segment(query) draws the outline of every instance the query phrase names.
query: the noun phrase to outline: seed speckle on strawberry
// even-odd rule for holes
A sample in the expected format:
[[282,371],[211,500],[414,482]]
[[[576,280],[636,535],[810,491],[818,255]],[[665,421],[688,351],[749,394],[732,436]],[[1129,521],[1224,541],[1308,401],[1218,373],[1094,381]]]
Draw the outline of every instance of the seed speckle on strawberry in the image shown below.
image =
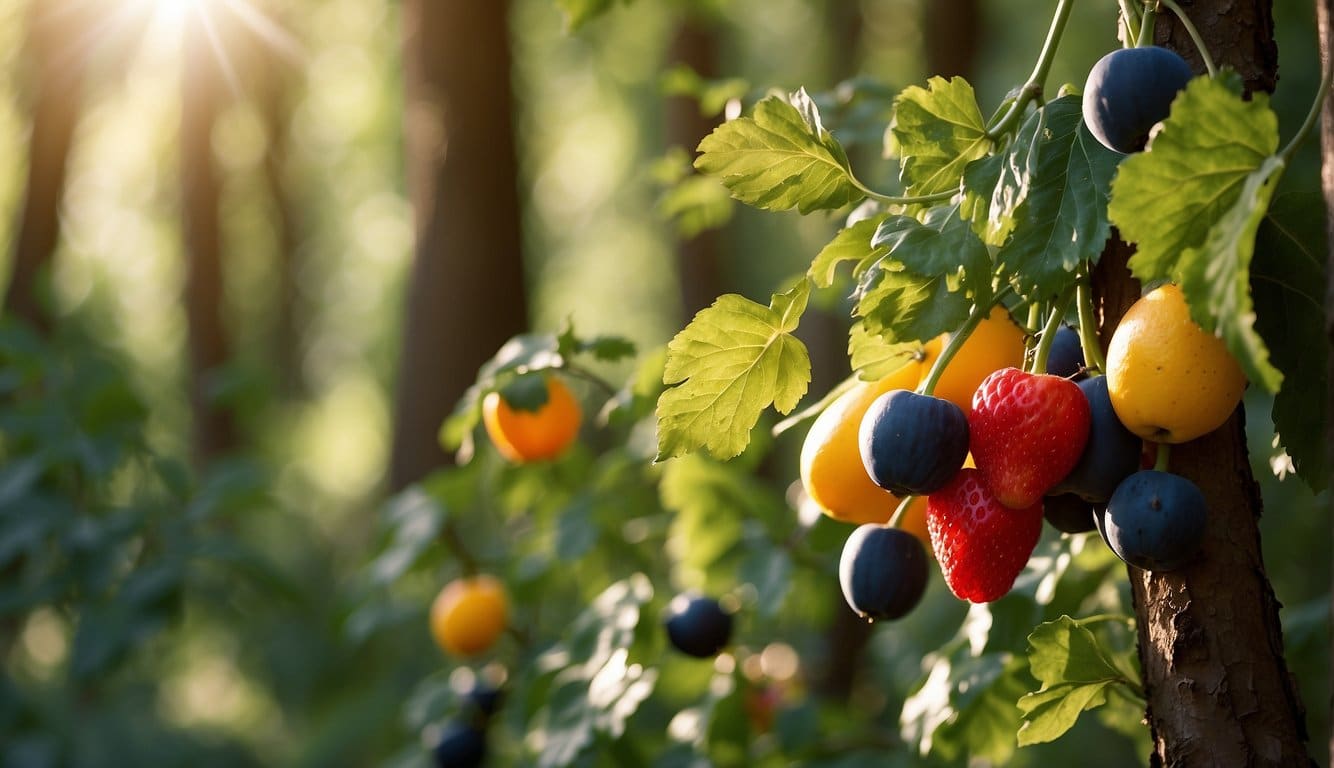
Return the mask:
[[1043,518],[1041,501],[1025,508],[1011,509],[1001,504],[989,490],[979,469],[964,468],[945,486],[928,497],[927,522],[932,547],[948,586],[957,597],[978,603],[994,601],[1007,593],[1026,564],[1040,536]]

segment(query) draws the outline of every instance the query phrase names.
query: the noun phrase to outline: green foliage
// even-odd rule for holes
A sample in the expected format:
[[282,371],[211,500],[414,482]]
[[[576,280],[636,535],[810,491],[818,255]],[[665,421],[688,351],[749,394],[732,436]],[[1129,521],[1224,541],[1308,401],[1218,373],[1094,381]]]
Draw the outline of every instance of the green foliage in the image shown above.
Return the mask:
[[1039,625],[1028,638],[1030,649],[1028,659],[1032,674],[1042,684],[1040,689],[1019,699],[1018,706],[1024,714],[1024,723],[1018,731],[1019,746],[1026,746],[1056,739],[1070,729],[1082,712],[1105,704],[1109,687],[1119,685],[1139,696],[1139,685],[1113,661],[1089,627],[1110,617],[1091,617],[1079,620],[1062,615],[1058,620]]
[[912,85],[897,97],[894,121],[891,128],[894,141],[893,152],[901,161],[901,179],[908,194],[928,195],[957,189],[966,166],[992,150],[993,143],[987,132],[972,86],[961,77],[950,78],[932,77],[926,89]]
[[864,197],[851,174],[848,158],[841,145],[822,125],[817,107],[803,89],[787,97],[771,96],[756,104],[753,115],[723,123],[701,142],[695,167],[702,172],[718,176],[736,199],[761,209],[782,210],[797,208],[802,214],[821,209],[835,209]]
[[1174,102],[1172,112],[1145,152],[1125,160],[1113,184],[1113,195],[1108,212],[1111,221],[1137,249],[1129,264],[1134,275],[1144,282],[1171,280],[1180,284],[1191,307],[1192,317],[1209,332],[1217,329],[1251,381],[1271,392],[1277,391],[1283,377],[1268,361],[1268,352],[1254,325],[1249,275],[1255,235],[1284,162],[1274,156],[1278,148],[1277,120],[1264,94],[1257,94],[1249,101],[1240,98],[1240,78],[1233,74],[1214,79],[1196,78]]
[[663,460],[701,447],[717,458],[732,458],[742,452],[763,409],[772,403],[781,414],[790,411],[803,396],[810,379],[810,361],[804,344],[793,335],[807,302],[809,283],[804,280],[788,291],[774,295],[768,308],[737,295],[722,296],[710,307],[700,312],[669,346],[663,382],[671,387],[659,397],[658,412],[659,431],[658,457]]

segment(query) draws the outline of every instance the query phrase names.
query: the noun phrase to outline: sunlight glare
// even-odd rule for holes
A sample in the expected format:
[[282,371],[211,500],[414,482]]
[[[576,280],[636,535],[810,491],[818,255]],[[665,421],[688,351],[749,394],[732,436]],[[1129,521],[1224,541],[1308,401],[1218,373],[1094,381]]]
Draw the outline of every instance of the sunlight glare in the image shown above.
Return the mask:
[[182,24],[189,13],[199,9],[207,0],[154,0],[159,20],[173,28],[177,28]]

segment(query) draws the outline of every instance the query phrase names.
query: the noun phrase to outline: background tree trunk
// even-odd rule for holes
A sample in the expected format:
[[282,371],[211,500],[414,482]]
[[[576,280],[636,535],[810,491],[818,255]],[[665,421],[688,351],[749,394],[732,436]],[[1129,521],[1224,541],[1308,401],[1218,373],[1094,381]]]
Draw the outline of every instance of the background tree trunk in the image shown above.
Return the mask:
[[389,485],[397,490],[450,460],[436,442],[439,425],[475,378],[477,370],[505,341],[527,327],[512,99],[508,2],[444,2],[408,0],[404,4],[408,181],[416,218],[416,248],[408,289],[406,323],[400,357]]
[[[1327,95],[1323,108],[1320,136],[1322,151],[1322,185],[1326,202],[1328,242],[1330,250],[1330,258],[1327,262],[1327,288],[1325,304],[1327,356],[1327,401],[1326,444],[1327,476],[1334,479],[1334,270],[1328,267],[1334,263],[1334,99]],[[1320,50],[1322,66],[1327,66],[1334,53],[1334,0],[1316,0]],[[1332,728],[1329,758],[1334,763],[1334,728]],[[1334,704],[1334,668],[1330,682],[1330,701]],[[1331,658],[1334,658],[1334,636],[1331,636]],[[1334,584],[1331,584],[1331,594],[1334,601]],[[1334,615],[1334,602],[1330,612]]]
[[216,29],[223,14],[211,14],[207,21],[199,10],[187,13],[182,51],[183,62],[180,142],[182,226],[187,263],[185,292],[188,332],[190,395],[194,420],[196,460],[204,463],[230,452],[237,443],[235,419],[211,391],[220,368],[230,360],[230,347],[223,319],[223,248],[219,210],[221,190],[212,145],[212,130],[221,111],[227,87],[220,62],[209,37],[224,34]]
[[[1207,498],[1210,514],[1201,559],[1184,570],[1155,574],[1128,567],[1137,617],[1148,721],[1154,746],[1153,765],[1308,765],[1304,708],[1283,657],[1279,606],[1265,573],[1257,524],[1262,504],[1247,456],[1243,413],[1240,408],[1222,428],[1172,451],[1171,470],[1196,482]],[[1190,5],[1190,14],[1220,66],[1231,66],[1242,74],[1249,89],[1271,89],[1276,81],[1277,56],[1269,1],[1229,2],[1214,0]],[[1130,249],[1114,242],[1104,254],[1095,276],[1104,344],[1140,288],[1125,268]],[[1156,31],[1155,42],[1178,51],[1202,71],[1194,45],[1175,18],[1165,13]]]
[[30,6],[28,51],[32,64],[32,118],[26,191],[14,242],[12,274],[4,298],[7,312],[40,330],[47,329],[51,320],[42,280],[50,265],[59,237],[59,209],[65,183],[67,162],[81,110],[83,85],[85,81],[89,11],[84,0],[68,0],[64,2],[35,2]]

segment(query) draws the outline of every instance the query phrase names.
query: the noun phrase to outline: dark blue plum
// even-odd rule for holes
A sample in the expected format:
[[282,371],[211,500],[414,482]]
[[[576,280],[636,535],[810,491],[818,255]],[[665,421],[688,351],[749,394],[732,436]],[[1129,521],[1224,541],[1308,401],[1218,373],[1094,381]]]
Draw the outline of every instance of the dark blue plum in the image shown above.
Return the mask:
[[490,718],[498,710],[504,699],[504,693],[501,688],[479,679],[463,697],[465,707],[475,713],[484,721]]
[[914,535],[903,530],[874,524],[858,526],[848,538],[842,552],[839,573],[843,594],[849,606],[861,617],[870,620],[892,620],[906,615],[918,604],[925,590],[929,573],[927,558],[923,545]]
[[893,390],[880,396],[870,405],[859,426],[859,449],[866,472],[876,484],[899,496],[928,494],[944,486],[960,469],[968,453],[969,435],[967,418],[960,408],[949,401],[904,390]]
[[435,763],[438,768],[477,768],[485,762],[487,748],[485,731],[469,723],[461,721],[451,721],[445,727],[433,750]]
[[1094,376],[1078,383],[1090,405],[1090,431],[1079,461],[1067,476],[1051,489],[1050,494],[1074,494],[1090,502],[1100,503],[1108,500],[1121,482],[1140,468],[1142,440],[1126,428],[1118,418],[1111,404],[1106,376]]
[[1063,493],[1043,497],[1043,514],[1048,523],[1061,532],[1073,534],[1095,530],[1095,516],[1098,511],[1095,505],[1073,494]]
[[1087,375],[1084,370],[1085,362],[1078,331],[1070,326],[1062,325],[1057,331],[1050,347],[1047,362],[1047,373],[1078,382],[1086,379]]
[[1143,149],[1153,126],[1169,116],[1170,106],[1177,93],[1185,87],[1194,74],[1184,59],[1173,51],[1161,47],[1147,46],[1113,51],[1100,59],[1090,70],[1083,93],[1082,109],[1084,121],[1093,135],[1104,145],[1117,152],[1130,153]]
[[1155,470],[1142,470],[1133,474],[1119,485],[1104,511],[1097,519],[1100,533],[1111,549],[1124,561],[1141,569],[1158,572],[1175,570],[1189,564],[1198,554],[1207,523],[1207,506],[1203,494],[1193,482],[1173,474]]
[[697,595],[678,595],[669,605],[666,626],[669,639],[678,650],[695,657],[706,658],[714,656],[729,642],[733,626],[732,616],[722,608],[717,600]]

